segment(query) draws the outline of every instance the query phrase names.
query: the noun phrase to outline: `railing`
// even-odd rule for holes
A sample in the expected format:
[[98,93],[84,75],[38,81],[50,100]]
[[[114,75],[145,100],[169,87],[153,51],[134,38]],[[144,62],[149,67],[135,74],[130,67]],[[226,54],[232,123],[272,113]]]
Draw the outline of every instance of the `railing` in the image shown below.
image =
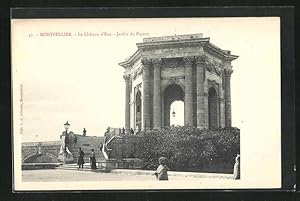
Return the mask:
[[103,143],[102,150],[101,150],[105,159],[109,159],[109,152],[112,150],[108,148],[109,143],[116,137],[121,135],[122,133],[122,129],[120,128],[112,128],[108,127],[104,137],[104,141]]
[[124,136],[125,135],[129,135],[136,134],[133,130],[129,129],[122,128],[112,128],[108,127],[105,134],[102,148],[101,150],[105,159],[109,159],[109,152],[112,150],[108,148],[108,146],[113,139]]

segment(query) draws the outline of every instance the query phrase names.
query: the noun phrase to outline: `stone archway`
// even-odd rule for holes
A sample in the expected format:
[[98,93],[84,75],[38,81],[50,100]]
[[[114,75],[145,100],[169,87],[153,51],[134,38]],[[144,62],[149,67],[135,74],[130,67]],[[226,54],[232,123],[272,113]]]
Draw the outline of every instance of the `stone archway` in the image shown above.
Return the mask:
[[179,101],[177,100],[172,103],[171,102],[170,109],[170,125],[173,126],[184,126],[184,101]]
[[181,86],[177,84],[170,84],[164,91],[164,122],[164,126],[170,126],[170,108],[171,104],[175,101],[183,101],[184,103],[184,92]]
[[218,128],[218,96],[215,88],[213,87],[211,87],[208,92],[208,106],[209,124],[209,129],[214,129]]

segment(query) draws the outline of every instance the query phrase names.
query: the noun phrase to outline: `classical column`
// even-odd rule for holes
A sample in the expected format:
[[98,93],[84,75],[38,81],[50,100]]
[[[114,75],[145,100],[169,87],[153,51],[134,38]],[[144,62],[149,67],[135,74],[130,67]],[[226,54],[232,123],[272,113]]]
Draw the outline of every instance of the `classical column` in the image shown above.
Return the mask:
[[125,85],[125,132],[126,134],[129,133],[130,127],[130,76],[128,75],[124,75]]
[[186,57],[184,58],[185,70],[185,90],[184,113],[184,124],[188,126],[193,126],[193,90],[192,85],[193,87],[192,80],[192,66],[194,58],[192,57]]
[[144,131],[148,131],[150,128],[150,68],[149,70],[151,62],[149,60],[145,59],[142,60],[143,68],[143,96],[143,129]]
[[151,62],[153,62],[154,71],[153,75],[154,77],[153,96],[153,128],[156,129],[161,129],[161,66],[162,62],[161,59],[155,59]]
[[208,101],[209,97],[208,93],[204,93],[204,126],[205,128],[209,128],[209,110]]
[[225,127],[225,100],[224,99],[220,99],[220,125],[221,127]]
[[196,72],[197,82],[196,80],[197,92],[197,127],[200,128],[204,128],[205,126],[205,117],[204,98],[204,67],[205,69],[204,62],[204,58],[202,57],[197,57],[196,60],[197,65]]
[[231,75],[233,71],[231,70],[224,70],[225,80],[225,100],[226,98],[225,107],[225,126],[227,127],[231,127],[231,87],[230,85]]

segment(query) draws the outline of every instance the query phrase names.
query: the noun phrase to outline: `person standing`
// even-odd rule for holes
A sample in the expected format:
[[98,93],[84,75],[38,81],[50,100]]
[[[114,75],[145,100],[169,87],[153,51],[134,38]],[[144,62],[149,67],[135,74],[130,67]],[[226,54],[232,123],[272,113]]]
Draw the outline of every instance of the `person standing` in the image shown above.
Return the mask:
[[96,165],[96,161],[94,149],[91,149],[92,152],[91,153],[90,159],[91,167],[92,170],[97,169]]
[[238,153],[235,159],[234,170],[233,169],[234,178],[235,180],[240,179],[240,156]]
[[81,147],[79,147],[78,160],[77,164],[79,165],[78,169],[81,167],[83,170],[84,158],[84,153],[81,149]]
[[85,128],[83,130],[83,136],[86,136],[86,132],[87,132]]
[[163,157],[160,157],[159,160],[159,164],[160,164],[156,170],[156,172],[154,174],[158,180],[168,180],[168,174],[167,172],[169,168],[167,166],[167,158]]

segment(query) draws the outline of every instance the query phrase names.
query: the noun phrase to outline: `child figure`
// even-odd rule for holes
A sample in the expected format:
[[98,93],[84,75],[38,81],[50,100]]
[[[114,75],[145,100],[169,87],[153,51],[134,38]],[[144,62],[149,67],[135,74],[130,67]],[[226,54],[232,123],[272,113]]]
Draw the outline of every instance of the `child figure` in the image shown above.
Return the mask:
[[166,164],[167,162],[167,158],[163,157],[160,157],[159,160],[159,164],[160,164],[157,169],[155,173],[154,174],[158,180],[168,180],[168,172],[167,174],[168,168]]

